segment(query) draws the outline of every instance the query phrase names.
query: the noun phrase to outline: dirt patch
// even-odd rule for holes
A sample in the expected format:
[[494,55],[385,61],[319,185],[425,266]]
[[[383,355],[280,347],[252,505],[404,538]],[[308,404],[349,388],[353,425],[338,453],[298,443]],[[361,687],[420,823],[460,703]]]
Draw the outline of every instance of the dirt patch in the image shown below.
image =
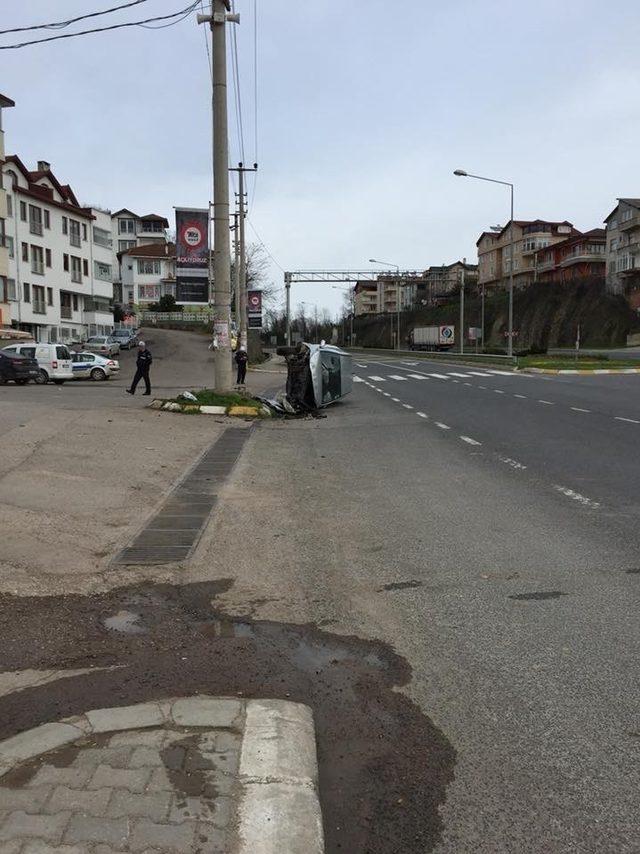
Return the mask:
[[[5,669],[121,664],[118,670],[89,673],[0,698],[0,737],[93,708],[131,704],[170,696],[203,693],[289,699],[311,705],[317,728],[320,779],[327,852],[382,854],[433,850],[443,829],[439,811],[453,776],[456,753],[445,737],[408,697],[395,689],[408,683],[412,672],[407,662],[382,643],[335,635],[312,626],[227,616],[215,607],[215,598],[233,585],[229,580],[174,587],[150,584],[114,590],[101,595],[40,598],[0,597],[0,634],[5,640],[0,651],[0,666]],[[142,633],[132,634],[107,629],[103,621],[121,611],[134,613]]]

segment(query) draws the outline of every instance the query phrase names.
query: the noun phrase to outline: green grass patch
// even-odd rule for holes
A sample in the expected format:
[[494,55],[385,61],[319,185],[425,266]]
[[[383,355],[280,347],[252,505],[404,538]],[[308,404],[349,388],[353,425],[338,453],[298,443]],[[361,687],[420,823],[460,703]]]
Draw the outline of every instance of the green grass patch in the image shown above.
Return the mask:
[[234,393],[228,394],[221,394],[209,389],[205,389],[192,392],[196,396],[198,404],[210,406],[223,406],[227,409],[234,406],[247,406],[257,410],[260,409],[261,404],[249,397]]
[[531,356],[518,358],[518,366],[523,369],[528,367],[557,370],[592,370],[634,368],[640,368],[640,360],[617,360],[593,357],[572,358]]

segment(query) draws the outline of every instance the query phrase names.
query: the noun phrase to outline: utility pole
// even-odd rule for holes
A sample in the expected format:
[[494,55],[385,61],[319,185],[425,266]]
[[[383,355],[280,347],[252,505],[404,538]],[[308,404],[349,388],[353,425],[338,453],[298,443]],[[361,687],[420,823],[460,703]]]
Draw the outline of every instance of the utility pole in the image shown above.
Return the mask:
[[232,388],[232,366],[229,327],[230,305],[230,262],[228,147],[226,47],[226,22],[239,23],[239,15],[230,15],[230,0],[213,0],[210,14],[197,14],[198,24],[209,22],[212,36],[212,105],[213,131],[212,135],[214,234],[214,331],[219,347],[214,352],[215,390],[222,393]]
[[245,231],[245,219],[246,213],[244,183],[244,172],[257,172],[257,163],[254,163],[253,168],[245,167],[241,161],[236,167],[229,170],[238,172],[239,182],[238,204],[239,208],[239,236],[240,246],[239,251],[240,255],[239,270],[240,306],[239,329],[239,347],[247,350],[247,285]]
[[481,293],[481,333],[482,347],[483,353],[485,348],[485,286],[483,282]]
[[234,223],[232,227],[234,235],[234,295],[236,328],[239,328],[240,308],[241,310],[240,299],[240,291],[239,284],[240,280],[239,271],[239,248],[240,246],[238,236],[238,222],[239,216],[237,212],[233,213]]
[[290,306],[291,274],[286,272],[284,275],[286,298],[286,342],[287,346],[291,346],[291,325]]
[[463,355],[464,351],[464,307],[465,285],[465,278],[466,258],[463,258],[463,263],[461,275],[460,300],[460,354]]

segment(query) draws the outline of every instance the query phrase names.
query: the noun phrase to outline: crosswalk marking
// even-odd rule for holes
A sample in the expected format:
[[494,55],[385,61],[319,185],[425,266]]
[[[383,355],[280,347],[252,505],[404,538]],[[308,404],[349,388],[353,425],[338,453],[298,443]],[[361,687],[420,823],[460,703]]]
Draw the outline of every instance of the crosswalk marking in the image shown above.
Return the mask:
[[460,378],[469,378],[469,374],[463,373],[451,372],[450,371],[449,376]]
[[468,372],[471,376],[486,377],[490,377],[491,375],[490,373],[482,372],[470,371]]
[[444,379],[444,380],[448,379],[448,375],[445,375],[437,373],[429,373],[428,376],[440,379]]
[[401,364],[412,366],[419,364],[418,362],[414,361],[402,361]]
[[369,379],[378,382],[382,382],[386,381],[383,377],[377,376],[373,375],[375,376],[369,376]]
[[397,375],[388,375],[389,378],[392,379],[399,381],[406,381],[406,377]]
[[424,375],[420,374],[408,374],[407,376],[413,379],[420,380],[424,380],[428,379],[428,377]]
[[363,383],[364,381],[361,377],[357,376],[353,376],[353,382],[358,383]]

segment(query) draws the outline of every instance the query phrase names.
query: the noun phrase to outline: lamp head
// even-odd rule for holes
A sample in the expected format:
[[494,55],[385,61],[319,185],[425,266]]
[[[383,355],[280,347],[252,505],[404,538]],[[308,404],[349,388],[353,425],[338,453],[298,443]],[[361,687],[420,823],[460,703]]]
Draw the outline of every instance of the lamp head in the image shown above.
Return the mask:
[[456,169],[453,174],[457,176],[467,177],[468,173],[465,171],[461,169]]

